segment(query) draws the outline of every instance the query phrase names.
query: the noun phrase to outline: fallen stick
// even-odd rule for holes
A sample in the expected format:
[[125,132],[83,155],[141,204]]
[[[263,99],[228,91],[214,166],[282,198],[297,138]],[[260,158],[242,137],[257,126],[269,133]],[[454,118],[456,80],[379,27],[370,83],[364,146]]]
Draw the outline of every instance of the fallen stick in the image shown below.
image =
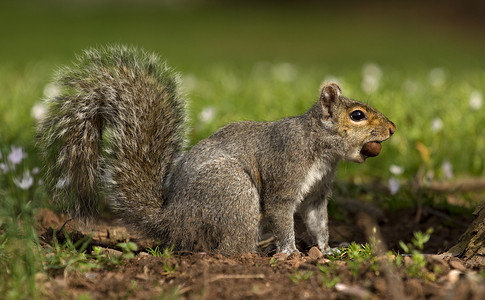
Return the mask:
[[217,274],[217,275],[209,279],[207,282],[214,282],[219,280],[234,279],[264,279],[266,275],[262,274]]
[[458,178],[452,181],[433,181],[429,184],[428,189],[434,192],[453,192],[474,191],[476,192],[485,190],[485,178],[478,177],[480,178]]
[[[421,180],[416,180],[403,184],[402,187],[415,188],[422,188],[429,192],[442,193],[465,192],[480,192],[485,190],[485,177],[468,177],[464,178],[456,178],[452,180],[444,181],[432,181],[425,183]],[[389,187],[385,184],[381,182],[365,182],[359,185],[366,187],[368,189],[381,192],[389,192]]]

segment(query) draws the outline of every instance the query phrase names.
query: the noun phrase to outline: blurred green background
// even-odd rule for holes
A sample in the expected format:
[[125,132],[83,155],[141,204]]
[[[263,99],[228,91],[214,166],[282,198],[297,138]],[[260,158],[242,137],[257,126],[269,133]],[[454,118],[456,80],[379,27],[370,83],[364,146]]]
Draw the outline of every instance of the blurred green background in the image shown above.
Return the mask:
[[35,124],[32,107],[56,88],[49,85],[56,68],[73,60],[76,53],[93,46],[114,43],[135,45],[160,54],[182,74],[183,85],[190,103],[192,145],[228,122],[239,120],[271,120],[302,113],[317,99],[319,86],[323,80],[336,80],[341,84],[345,95],[372,104],[397,124],[397,134],[385,144],[380,158],[370,159],[365,165],[343,164],[338,175],[345,178],[376,177],[386,179],[393,175],[389,169],[392,164],[402,168],[404,173],[397,176],[412,177],[422,166],[436,178],[450,177],[444,166],[452,167],[453,175],[479,176],[484,174],[484,110],[481,105],[485,88],[485,30],[484,5],[479,1],[347,1],[340,3],[333,1],[111,1],[52,1],[1,1],[0,9],[0,139],[7,154],[11,145],[21,145],[36,163],[36,154],[33,141]]
[[[483,105],[485,87],[485,2],[480,0],[444,1],[277,1],[141,0],[137,1],[95,0],[46,0],[40,1],[0,0],[0,299],[29,299],[40,293],[36,284],[37,272],[48,269],[50,256],[40,246],[34,224],[36,208],[52,205],[43,188],[39,171],[42,167],[35,145],[36,117],[42,114],[41,99],[54,95],[58,87],[50,83],[57,68],[74,60],[76,54],[89,47],[117,43],[135,45],[160,54],[181,73],[182,85],[190,104],[190,140],[192,145],[229,122],[240,120],[272,120],[303,113],[318,99],[320,84],[324,81],[338,81],[346,96],[371,104],[397,124],[397,134],[384,143],[382,153],[363,164],[341,163],[335,193],[375,202],[394,209],[426,203],[450,202],[446,195],[431,196],[412,189],[412,182],[483,176],[485,171],[485,109]],[[361,183],[375,180],[384,183],[389,189],[368,189]],[[482,195],[475,194],[459,204],[471,207]]]

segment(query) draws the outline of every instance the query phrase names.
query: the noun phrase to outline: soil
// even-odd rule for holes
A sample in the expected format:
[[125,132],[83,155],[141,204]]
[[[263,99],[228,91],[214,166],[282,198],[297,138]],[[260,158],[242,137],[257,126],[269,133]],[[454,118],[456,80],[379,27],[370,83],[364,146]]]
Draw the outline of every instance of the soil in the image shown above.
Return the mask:
[[[412,256],[404,256],[403,265],[399,267],[384,256],[377,256],[377,268],[370,262],[360,262],[357,269],[348,261],[331,261],[316,248],[300,242],[301,254],[295,253],[290,256],[275,252],[271,241],[261,244],[261,254],[248,253],[233,257],[204,253],[176,253],[170,258],[157,257],[147,253],[147,247],[155,248],[157,243],[143,238],[113,221],[104,221],[85,229],[73,221],[44,208],[38,215],[37,229],[43,248],[52,245],[55,232],[59,241],[63,241],[65,235],[59,233],[62,227],[74,242],[82,240],[89,234],[92,238],[86,250],[87,254],[97,245],[114,257],[121,254],[118,243],[130,241],[136,243],[139,249],[134,258],[122,260],[120,264],[100,264],[100,267],[86,270],[50,269],[47,274],[38,273],[37,282],[42,295],[47,299],[76,299],[84,296],[93,299],[293,299],[485,299],[485,265],[472,265],[458,258],[443,254],[458,239],[473,219],[466,217],[449,218],[447,212],[428,209],[423,210],[419,221],[415,223],[416,209],[405,209],[395,212],[381,212],[375,220],[382,235],[382,241],[389,249],[402,252],[398,241],[410,242],[414,231],[425,231],[432,226],[434,230],[423,251],[427,265],[414,275],[409,271],[413,264]],[[330,220],[331,246],[338,246],[345,242],[366,243],[364,230],[356,217],[349,217],[346,222]]]

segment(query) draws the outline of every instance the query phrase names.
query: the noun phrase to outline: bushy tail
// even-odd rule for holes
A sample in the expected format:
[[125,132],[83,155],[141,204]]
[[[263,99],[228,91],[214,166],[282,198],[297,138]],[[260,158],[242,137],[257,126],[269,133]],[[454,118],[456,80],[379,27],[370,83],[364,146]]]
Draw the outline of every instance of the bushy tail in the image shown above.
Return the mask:
[[38,128],[38,141],[45,160],[45,175],[47,188],[54,200],[63,204],[74,217],[88,218],[96,214],[102,197],[107,196],[110,202],[126,221],[137,224],[160,211],[163,200],[163,184],[177,155],[183,150],[185,142],[185,102],[179,93],[177,74],[156,56],[134,48],[121,46],[112,46],[104,48],[88,50],[78,57],[74,67],[61,69],[56,80],[61,90],[60,95],[46,100],[48,112]]

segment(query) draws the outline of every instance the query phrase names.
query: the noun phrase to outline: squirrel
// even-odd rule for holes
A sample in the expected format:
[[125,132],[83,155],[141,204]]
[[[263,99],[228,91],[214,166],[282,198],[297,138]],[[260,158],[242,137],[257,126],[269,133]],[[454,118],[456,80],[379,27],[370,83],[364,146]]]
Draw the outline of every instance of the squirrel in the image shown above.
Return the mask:
[[44,161],[45,186],[53,200],[61,203],[73,216],[88,220],[96,216],[100,205],[104,203],[114,210],[123,222],[166,247],[174,246],[176,250],[197,251],[210,251],[226,255],[257,252],[262,220],[269,221],[278,252],[290,253],[298,251],[295,245],[294,216],[299,213],[313,241],[323,253],[329,253],[327,201],[338,162],[342,160],[360,163],[380,153],[382,143],[395,132],[396,127],[388,118],[370,106],[344,97],[337,83],[324,84],[317,102],[304,114],[271,122],[244,121],[228,124],[186,151],[187,117],[185,95],[180,91],[178,74],[156,55],[135,47],[116,45],[88,49],[78,56],[74,66],[61,68],[55,78],[61,94],[44,100],[48,111],[37,129],[38,144]]

